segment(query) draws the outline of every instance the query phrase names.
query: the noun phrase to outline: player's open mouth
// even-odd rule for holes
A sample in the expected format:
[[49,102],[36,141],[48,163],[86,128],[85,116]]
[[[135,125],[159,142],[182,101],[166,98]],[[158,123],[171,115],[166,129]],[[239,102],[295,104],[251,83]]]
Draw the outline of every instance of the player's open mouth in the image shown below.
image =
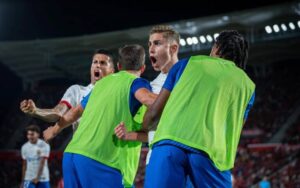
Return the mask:
[[150,59],[151,63],[154,64],[156,63],[157,59],[155,57],[151,56]]
[[97,71],[95,72],[94,73],[95,78],[100,78],[100,72]]

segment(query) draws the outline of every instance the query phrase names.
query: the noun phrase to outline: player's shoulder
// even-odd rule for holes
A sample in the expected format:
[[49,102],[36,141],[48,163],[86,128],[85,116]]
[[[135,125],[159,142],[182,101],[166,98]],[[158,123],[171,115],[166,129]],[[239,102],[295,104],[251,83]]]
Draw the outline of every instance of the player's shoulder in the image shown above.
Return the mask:
[[85,86],[84,86],[77,84],[73,84],[75,85],[71,85],[66,91],[65,94],[66,94],[69,93],[67,94],[74,93],[79,93],[83,90]]
[[147,79],[141,77],[139,77],[134,80],[136,81],[149,82]]
[[24,150],[28,148],[29,146],[29,142],[28,141],[22,145],[21,149]]
[[81,87],[84,87],[78,84],[73,84],[75,85],[71,85],[67,90],[67,91],[72,90],[80,90]]
[[79,92],[83,91],[90,90],[94,87],[92,86],[94,85],[90,84],[86,86],[81,85],[77,84],[75,84],[71,86],[67,89],[69,90],[73,90]]
[[183,58],[178,61],[173,67],[179,67],[186,66],[186,65],[189,61],[191,57],[185,57],[187,58]]
[[144,78],[139,77],[135,79],[133,83],[134,85],[139,86],[148,86],[149,85],[150,87],[150,82]]
[[42,139],[38,139],[38,144],[37,142],[38,147],[47,147],[47,148],[51,146],[43,140]]

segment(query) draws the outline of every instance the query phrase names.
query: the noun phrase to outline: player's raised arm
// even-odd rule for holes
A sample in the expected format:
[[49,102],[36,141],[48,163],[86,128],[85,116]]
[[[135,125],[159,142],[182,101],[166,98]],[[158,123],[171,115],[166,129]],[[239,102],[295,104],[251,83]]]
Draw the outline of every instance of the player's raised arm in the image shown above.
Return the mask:
[[55,122],[59,120],[59,118],[69,110],[68,106],[66,104],[62,103],[57,104],[54,108],[50,109],[47,109],[37,108],[33,100],[29,99],[28,100],[24,100],[20,103],[20,107],[21,111],[28,115],[41,119],[48,122]]
[[63,116],[60,119],[55,125],[50,127],[43,132],[44,139],[47,141],[49,141],[52,139],[60,132],[65,128],[69,126],[74,122],[80,118],[84,110],[81,104],[73,108],[72,108]]

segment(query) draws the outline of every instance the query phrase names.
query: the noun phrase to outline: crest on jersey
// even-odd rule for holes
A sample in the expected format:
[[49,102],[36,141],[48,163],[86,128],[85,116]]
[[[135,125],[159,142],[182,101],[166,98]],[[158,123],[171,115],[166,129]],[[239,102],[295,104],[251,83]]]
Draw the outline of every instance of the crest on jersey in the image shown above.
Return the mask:
[[41,154],[41,150],[38,149],[37,151],[37,155],[40,156]]

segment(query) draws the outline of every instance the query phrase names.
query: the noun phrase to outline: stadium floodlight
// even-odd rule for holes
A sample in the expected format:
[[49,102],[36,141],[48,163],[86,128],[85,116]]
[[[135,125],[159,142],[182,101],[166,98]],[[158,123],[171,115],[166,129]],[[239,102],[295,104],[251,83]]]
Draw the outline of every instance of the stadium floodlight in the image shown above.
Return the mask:
[[289,26],[291,30],[295,30],[295,26],[293,22],[291,22],[290,21]]
[[180,39],[180,44],[181,46],[185,46],[186,45],[186,41],[184,39]]
[[276,24],[274,24],[273,27],[274,32],[278,33],[280,30],[278,25]]
[[269,34],[273,33],[272,32],[272,29],[268,24],[265,28],[265,31]]
[[201,42],[201,43],[205,43],[206,41],[205,37],[204,36],[200,36],[199,38]]
[[192,45],[193,43],[193,41],[191,37],[188,37],[186,40],[188,45]]
[[211,35],[207,35],[206,38],[208,42],[212,42],[213,40],[212,36]]
[[287,27],[283,22],[281,25],[281,29],[284,31],[287,31]]
[[196,37],[192,37],[193,44],[198,44],[198,39]]
[[216,39],[219,35],[219,33],[216,33],[212,36],[214,36],[214,40],[216,40]]
[[297,23],[297,24],[300,29],[300,19]]

